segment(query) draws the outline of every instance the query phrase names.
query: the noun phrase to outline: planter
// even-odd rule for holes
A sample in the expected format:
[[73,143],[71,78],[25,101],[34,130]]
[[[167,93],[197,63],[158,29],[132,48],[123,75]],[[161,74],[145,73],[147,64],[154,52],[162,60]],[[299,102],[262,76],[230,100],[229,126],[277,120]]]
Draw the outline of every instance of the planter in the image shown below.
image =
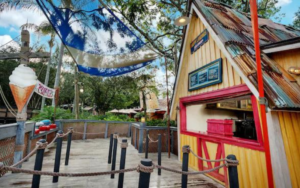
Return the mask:
[[210,134],[216,134],[226,136],[233,136],[232,128],[233,124],[233,121],[231,120],[213,119],[208,119],[207,122],[208,130],[206,131]]

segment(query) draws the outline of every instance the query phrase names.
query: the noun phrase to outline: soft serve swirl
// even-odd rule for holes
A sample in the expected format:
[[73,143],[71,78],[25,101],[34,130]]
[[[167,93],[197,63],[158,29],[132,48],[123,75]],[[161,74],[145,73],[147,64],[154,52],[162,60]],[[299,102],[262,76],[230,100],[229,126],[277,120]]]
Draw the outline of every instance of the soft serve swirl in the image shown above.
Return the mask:
[[30,68],[23,64],[20,64],[19,66],[15,68],[15,70],[11,73],[13,74],[9,77],[10,83],[11,84],[16,85],[20,87],[27,87],[32,85],[36,85],[37,81],[37,77],[34,71]]

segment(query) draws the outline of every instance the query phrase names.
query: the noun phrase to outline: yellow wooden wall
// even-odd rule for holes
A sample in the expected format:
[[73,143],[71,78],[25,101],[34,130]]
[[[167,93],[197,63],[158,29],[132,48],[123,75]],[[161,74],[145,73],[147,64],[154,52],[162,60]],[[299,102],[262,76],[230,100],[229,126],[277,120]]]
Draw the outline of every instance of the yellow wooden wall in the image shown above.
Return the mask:
[[[189,145],[192,150],[193,150],[196,154],[198,150],[197,145],[197,138],[195,137],[181,134],[180,137],[180,148],[181,148],[185,145]],[[195,170],[199,170],[198,165],[198,159],[194,156],[191,154],[189,156],[189,167],[190,167]],[[182,152],[180,152],[180,158],[182,161]]]
[[229,155],[230,154],[234,154],[237,158],[239,160],[238,171],[238,175],[240,188],[264,188],[268,187],[267,177],[266,164],[265,157],[265,153],[260,151],[245,148],[231,145],[225,144],[225,156]]
[[278,112],[278,116],[283,140],[288,164],[290,175],[293,188],[300,187],[300,134],[300,113],[284,112]]
[[[286,70],[287,70],[291,67],[300,67],[300,49],[293,49],[295,50],[291,50],[280,52],[275,53],[269,56],[271,57],[271,58],[277,62],[280,66]],[[300,85],[300,76],[295,76],[297,75],[289,74],[296,80]]]
[[[238,74],[233,68],[227,58],[223,55],[210,35],[209,36],[209,40],[193,54],[191,54],[190,45],[191,43],[205,28],[203,24],[200,19],[193,15],[191,21],[186,40],[186,45],[182,55],[183,55],[182,65],[177,85],[178,85],[177,89],[174,96],[174,103],[171,116],[172,120],[176,118],[176,107],[179,103],[179,98],[187,96],[194,95],[201,93],[215,90],[237,85],[244,83],[240,76]],[[221,57],[223,61],[223,82],[219,84],[214,85],[189,92],[188,89],[188,74],[193,71]]]

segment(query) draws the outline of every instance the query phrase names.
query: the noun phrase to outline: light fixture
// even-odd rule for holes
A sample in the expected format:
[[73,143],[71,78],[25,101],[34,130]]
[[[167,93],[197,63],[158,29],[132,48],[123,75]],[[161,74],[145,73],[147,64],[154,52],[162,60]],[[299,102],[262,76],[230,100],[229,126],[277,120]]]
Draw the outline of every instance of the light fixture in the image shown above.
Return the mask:
[[84,91],[84,89],[82,88],[80,88],[80,93],[83,93]]
[[185,26],[189,24],[190,22],[190,18],[186,16],[181,16],[175,20],[175,25],[178,26]]
[[300,75],[300,67],[290,67],[288,70],[289,73],[297,75]]
[[145,117],[141,117],[141,122],[144,123],[145,123]]

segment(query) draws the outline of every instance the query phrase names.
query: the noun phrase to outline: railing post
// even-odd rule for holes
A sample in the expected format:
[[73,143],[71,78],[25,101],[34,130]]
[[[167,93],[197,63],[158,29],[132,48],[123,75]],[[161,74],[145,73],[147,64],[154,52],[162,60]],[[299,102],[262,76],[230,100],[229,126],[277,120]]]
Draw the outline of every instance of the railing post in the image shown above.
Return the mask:
[[[230,162],[228,162],[229,166],[228,164],[228,168],[229,182],[230,188],[239,188],[238,176],[238,172],[237,167],[236,165],[230,165]],[[237,160],[235,155],[231,155],[233,154],[227,156],[227,159],[233,160]]]
[[[60,166],[61,155],[62,141],[63,138],[62,137],[58,137],[56,141],[57,141],[56,152],[55,157],[54,168],[54,172],[59,172]],[[53,181],[51,182],[55,183],[58,182],[58,178],[60,177],[57,176],[53,176]],[[58,133],[59,135],[63,135],[63,131],[61,130],[59,130]]]
[[112,153],[113,141],[113,134],[111,134],[110,137],[109,151],[108,154],[108,164],[111,164]]
[[[190,146],[186,145],[182,147],[183,158],[182,159],[182,171],[184,171],[188,172],[189,155],[189,147]],[[184,188],[187,188],[188,176],[183,174],[182,175],[182,186],[180,187]]]
[[[151,173],[148,173],[140,171],[139,182],[139,184],[138,188],[149,188],[150,181],[150,177]],[[150,167],[152,166],[152,160],[150,159],[142,159],[141,162],[141,164],[145,166]]]
[[[45,148],[42,148],[37,150],[36,157],[35,161],[34,170],[39,171],[43,170],[42,169],[42,166],[43,162],[44,152]],[[40,180],[40,175],[33,175],[32,184],[31,188],[39,188]],[[44,144],[46,143],[46,140],[44,139],[42,139],[38,141],[39,143]]]
[[[122,139],[121,150],[120,166],[120,170],[125,169],[126,155],[126,149],[128,146],[127,139]],[[119,175],[118,184],[118,188],[123,188],[124,177],[124,173],[120,173]]]
[[145,157],[147,160],[148,156],[148,152],[149,140],[148,135],[149,137],[149,130],[146,130],[146,138],[145,151]]
[[[162,147],[161,138],[161,134],[159,134],[158,137],[158,165],[161,166],[161,153]],[[161,170],[159,167],[158,172],[159,177],[161,174]]]
[[69,162],[69,158],[71,145],[72,138],[73,128],[71,127],[67,129],[70,131],[68,135],[67,147],[65,161],[65,166],[67,166]]
[[[115,169],[116,161],[117,149],[118,139],[118,135],[116,132],[113,136],[114,140],[113,147],[113,151],[112,162],[111,171],[114,171]],[[114,179],[114,175],[116,174],[111,174],[111,179]]]

